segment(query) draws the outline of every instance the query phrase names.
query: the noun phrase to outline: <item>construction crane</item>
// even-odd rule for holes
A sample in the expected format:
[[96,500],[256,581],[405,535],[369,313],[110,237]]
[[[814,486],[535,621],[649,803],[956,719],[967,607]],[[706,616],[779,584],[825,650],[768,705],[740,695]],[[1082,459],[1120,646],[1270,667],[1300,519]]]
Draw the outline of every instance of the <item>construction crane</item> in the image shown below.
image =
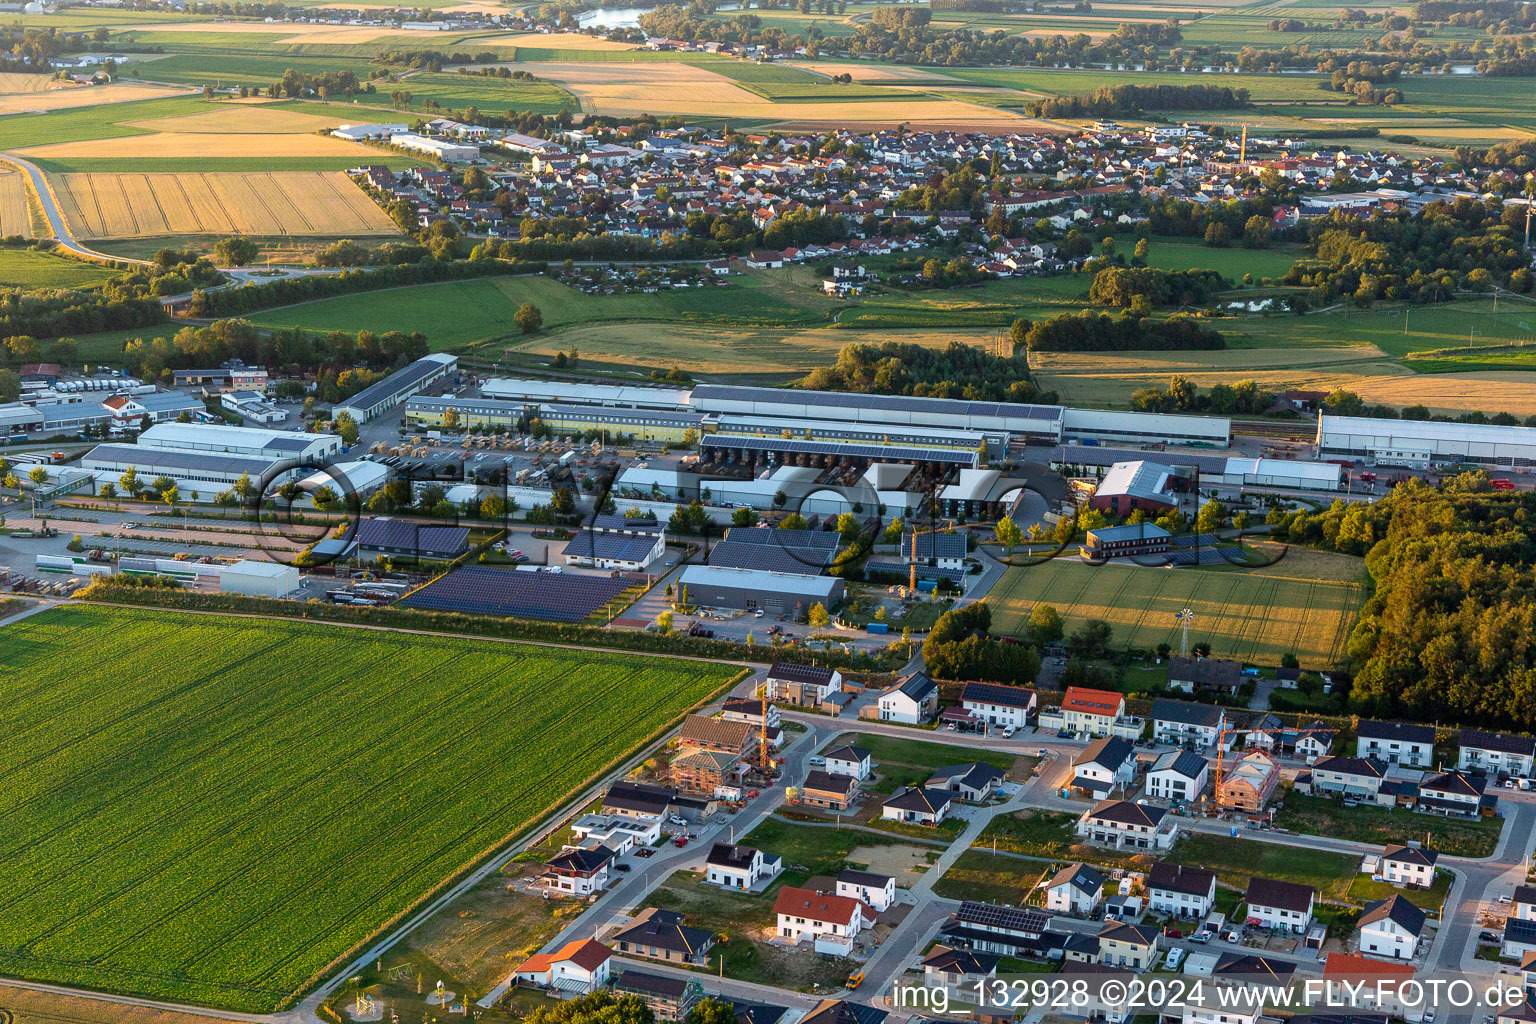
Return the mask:
[[1213,801],[1219,808],[1221,788],[1224,775],[1224,747],[1227,736],[1236,731],[1228,726],[1224,725],[1218,734],[1216,742],[1216,758],[1213,797]]

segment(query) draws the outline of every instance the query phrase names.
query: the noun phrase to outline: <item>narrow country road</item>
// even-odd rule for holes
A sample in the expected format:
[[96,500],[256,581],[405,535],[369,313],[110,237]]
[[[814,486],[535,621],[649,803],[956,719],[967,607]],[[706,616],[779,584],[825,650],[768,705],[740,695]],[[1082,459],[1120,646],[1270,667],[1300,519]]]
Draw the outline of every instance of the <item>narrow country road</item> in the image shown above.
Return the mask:
[[15,166],[27,175],[52,232],[59,245],[76,255],[89,260],[103,260],[149,266],[149,261],[114,256],[91,249],[83,245],[72,236],[42,170],[29,161],[10,154],[0,154],[0,159]]

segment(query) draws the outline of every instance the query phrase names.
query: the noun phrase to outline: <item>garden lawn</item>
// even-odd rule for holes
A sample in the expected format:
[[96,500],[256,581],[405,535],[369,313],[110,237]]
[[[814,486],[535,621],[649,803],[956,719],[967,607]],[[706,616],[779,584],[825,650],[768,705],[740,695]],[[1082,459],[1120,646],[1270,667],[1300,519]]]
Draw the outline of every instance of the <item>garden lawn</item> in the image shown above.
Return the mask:
[[9,686],[0,718],[0,818],[0,975],[266,1013],[288,1004],[353,948],[471,863],[523,831],[733,676],[728,665],[264,620],[93,607],[53,610],[0,630],[0,674]]
[[1045,864],[973,848],[964,852],[933,886],[934,893],[944,899],[969,900],[1021,907],[1046,868]]
[[779,817],[766,817],[749,834],[752,846],[781,855],[787,868],[802,868],[812,874],[835,875],[845,867],[866,865],[850,865],[848,858],[852,850],[862,847],[893,845],[910,846],[895,839],[877,835],[861,829],[827,827],[819,822],[815,823],[794,821]]
[[994,845],[999,850],[1045,858],[1054,858],[1063,855],[1076,840],[1074,829],[1078,816],[1067,812],[1035,810],[994,816],[975,841],[972,847],[989,849]]
[[[1174,863],[1201,867],[1213,871],[1223,883],[1245,890],[1250,876],[1314,886],[1323,897],[1342,898],[1357,874],[1360,861],[1356,855],[1325,852],[1302,846],[1294,846],[1243,838],[1186,832],[1166,859]],[[1287,796],[1287,804],[1295,797]]]
[[1362,905],[1388,898],[1394,895],[1401,895],[1410,902],[1437,916],[1453,882],[1453,873],[1446,871],[1436,871],[1434,885],[1428,888],[1416,887],[1397,887],[1386,881],[1374,881],[1368,874],[1358,874],[1350,886],[1347,894],[1350,899]]
[[870,750],[877,773],[885,765],[899,765],[932,770],[947,766],[977,762],[990,764],[1006,772],[1013,767],[1016,757],[1007,753],[966,746],[953,746],[940,743],[855,732],[842,734],[823,749],[829,750],[845,744],[850,744]]
[[1469,821],[1415,813],[1407,810],[1364,805],[1348,808],[1330,798],[1301,795],[1293,792],[1286,795],[1284,805],[1274,819],[1277,826],[1310,835],[1321,835],[1377,845],[1402,844],[1415,839],[1447,856],[1484,857],[1494,853],[1504,823],[1503,819],[1493,818]]

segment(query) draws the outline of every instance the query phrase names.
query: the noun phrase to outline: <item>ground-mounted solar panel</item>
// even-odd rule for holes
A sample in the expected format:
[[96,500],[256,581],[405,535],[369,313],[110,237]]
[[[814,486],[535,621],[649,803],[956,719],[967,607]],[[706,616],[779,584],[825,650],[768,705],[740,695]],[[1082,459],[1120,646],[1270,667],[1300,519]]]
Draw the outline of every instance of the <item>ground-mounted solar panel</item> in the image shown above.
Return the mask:
[[762,527],[734,527],[726,531],[724,540],[729,542],[789,548],[819,548],[834,550],[840,545],[841,535],[835,532],[804,529],[778,529]]
[[423,610],[506,616],[561,622],[583,621],[634,584],[627,579],[569,573],[527,572],[483,566],[467,566],[451,573],[414,592],[401,602],[404,606]]
[[1176,547],[1214,547],[1220,539],[1215,534],[1201,533],[1202,534],[1177,536],[1170,539],[1170,543]]

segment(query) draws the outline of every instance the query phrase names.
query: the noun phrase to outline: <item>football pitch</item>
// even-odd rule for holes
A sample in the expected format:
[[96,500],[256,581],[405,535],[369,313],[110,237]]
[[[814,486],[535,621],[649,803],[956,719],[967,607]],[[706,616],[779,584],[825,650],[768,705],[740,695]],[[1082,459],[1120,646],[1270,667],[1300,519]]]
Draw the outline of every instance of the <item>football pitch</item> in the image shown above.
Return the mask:
[[1101,619],[1113,626],[1113,646],[1151,648],[1164,641],[1177,649],[1181,638],[1175,613],[1186,606],[1194,611],[1190,643],[1209,642],[1213,656],[1277,666],[1282,655],[1294,651],[1304,668],[1324,669],[1344,661],[1347,638],[1366,594],[1362,584],[1285,575],[1285,561],[1262,571],[1151,568],[1108,565],[1093,567],[1075,558],[1061,557],[1038,566],[1009,568],[986,600],[993,609],[993,631],[1002,634],[1021,634],[1027,627],[1029,613],[1037,602],[1056,607],[1069,632],[1090,619]]
[[734,676],[729,665],[272,621],[75,606],[38,615],[0,630],[0,676],[9,681],[0,719],[0,852],[0,975],[253,1012],[272,1011],[290,1002],[347,952],[471,863],[519,833]]

